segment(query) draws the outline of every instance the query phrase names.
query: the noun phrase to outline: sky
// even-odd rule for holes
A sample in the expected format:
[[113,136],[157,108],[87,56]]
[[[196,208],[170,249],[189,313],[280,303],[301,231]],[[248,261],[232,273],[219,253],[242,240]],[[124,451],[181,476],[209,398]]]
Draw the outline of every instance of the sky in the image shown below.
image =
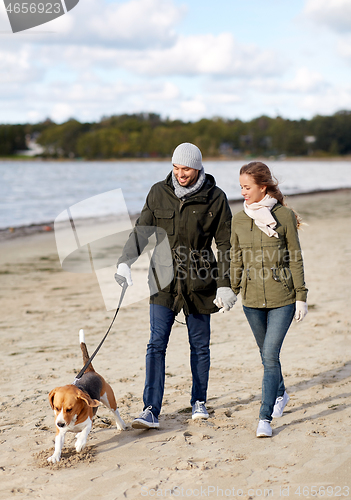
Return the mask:
[[50,118],[59,124],[72,117],[84,122],[99,121],[102,117],[127,113],[156,113],[166,118],[188,121],[218,117],[248,121],[262,115],[292,119],[311,118],[317,114],[330,115],[341,110],[351,110],[351,0],[143,0],[80,0],[75,8],[49,23],[18,33],[12,33],[4,3],[0,0],[0,123],[36,123]]

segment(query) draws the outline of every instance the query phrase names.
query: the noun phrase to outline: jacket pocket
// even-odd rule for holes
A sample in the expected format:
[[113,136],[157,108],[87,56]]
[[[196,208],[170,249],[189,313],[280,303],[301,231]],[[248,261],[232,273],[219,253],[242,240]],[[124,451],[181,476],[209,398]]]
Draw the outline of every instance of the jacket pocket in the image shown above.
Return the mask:
[[210,233],[211,229],[214,219],[214,213],[206,208],[196,208],[198,209],[191,208],[191,214],[195,217],[196,223],[196,229],[198,233],[202,235],[206,235]]
[[244,299],[246,299],[248,282],[251,282],[250,270],[254,261],[254,251],[253,247],[252,242],[244,241],[245,242],[240,242],[240,246],[242,259],[243,263],[242,275],[241,279],[240,286],[242,297]]
[[274,264],[280,267],[280,263],[282,262],[285,255],[284,247],[278,239],[272,237],[270,242],[264,241],[261,248],[262,254],[262,259],[267,266]]
[[190,289],[193,291],[207,290],[212,288],[216,288],[216,280],[218,276],[218,270],[216,261],[213,256],[212,260],[208,259],[199,252],[192,250],[189,256],[189,273]]
[[246,299],[247,286],[249,281],[251,280],[250,275],[250,268],[248,267],[243,269],[243,273],[242,277],[241,286],[240,284],[242,297],[244,299]]
[[160,291],[169,292],[171,291],[174,274],[174,270],[172,256],[166,252],[159,252],[157,247],[156,247],[150,263],[148,279],[149,287],[151,296]]
[[280,276],[283,283],[286,288],[288,289],[289,293],[293,292],[294,288],[293,280],[292,278],[292,274],[290,268],[286,267],[281,267],[280,270]]
[[158,227],[164,228],[168,235],[174,235],[174,217],[175,213],[174,210],[170,209],[157,209],[154,211],[154,215],[157,221],[157,227]]
[[272,277],[274,281],[281,284],[289,294],[293,292],[294,288],[294,286],[291,272],[290,268],[280,266],[282,267],[272,267],[271,269],[272,273]]

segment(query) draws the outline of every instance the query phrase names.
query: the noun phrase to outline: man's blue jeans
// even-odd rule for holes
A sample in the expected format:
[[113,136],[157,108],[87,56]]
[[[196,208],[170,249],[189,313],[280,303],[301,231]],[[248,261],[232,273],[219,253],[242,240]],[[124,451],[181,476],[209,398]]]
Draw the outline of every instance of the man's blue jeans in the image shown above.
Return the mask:
[[[164,390],[165,376],[165,356],[171,330],[173,324],[175,319],[175,313],[169,308],[151,303],[150,308],[150,322],[151,332],[146,354],[146,375],[145,386],[143,395],[144,409],[151,405],[153,414],[157,417],[160,414]],[[202,314],[191,314],[186,317],[186,321],[190,346],[190,360],[192,376],[191,406],[197,401],[206,401],[210,364],[210,351],[209,347],[210,339],[210,315]]]
[[243,309],[254,335],[260,351],[264,372],[262,386],[262,402],[258,419],[271,421],[274,404],[277,397],[283,396],[285,389],[284,380],[282,374],[280,360],[280,352],[283,341],[293,319],[295,311],[295,303],[289,305],[277,308],[269,309],[251,308],[244,306]]

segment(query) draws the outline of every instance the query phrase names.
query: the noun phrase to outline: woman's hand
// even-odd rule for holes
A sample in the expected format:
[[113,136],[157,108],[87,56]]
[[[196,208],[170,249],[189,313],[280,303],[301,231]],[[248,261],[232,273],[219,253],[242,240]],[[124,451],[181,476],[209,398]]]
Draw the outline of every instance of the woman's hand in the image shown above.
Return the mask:
[[302,321],[307,314],[308,312],[308,307],[306,302],[300,301],[296,301],[296,307],[294,319],[298,322]]

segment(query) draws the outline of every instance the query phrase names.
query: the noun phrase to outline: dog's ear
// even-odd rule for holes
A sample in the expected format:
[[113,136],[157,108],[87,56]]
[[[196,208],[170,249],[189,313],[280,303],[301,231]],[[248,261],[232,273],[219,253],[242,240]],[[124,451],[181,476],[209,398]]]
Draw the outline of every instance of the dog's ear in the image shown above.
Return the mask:
[[87,405],[91,407],[97,407],[101,405],[100,401],[90,398],[90,396],[82,391],[80,389],[77,396],[80,400],[81,399],[86,402]]
[[50,392],[48,397],[50,404],[53,410],[54,409],[54,405],[53,402],[56,391],[56,387],[55,389],[51,390],[51,392]]

